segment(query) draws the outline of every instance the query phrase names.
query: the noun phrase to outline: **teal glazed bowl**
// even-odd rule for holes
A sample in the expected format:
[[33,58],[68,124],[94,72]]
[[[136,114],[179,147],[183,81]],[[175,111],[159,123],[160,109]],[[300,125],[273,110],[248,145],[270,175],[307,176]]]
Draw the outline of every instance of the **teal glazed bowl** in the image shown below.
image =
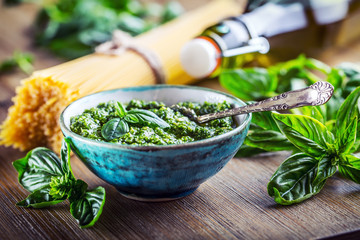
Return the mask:
[[71,103],[62,113],[60,117],[60,126],[65,137],[71,140],[73,151],[93,173],[108,183],[116,187],[121,194],[132,199],[144,201],[160,201],[171,200],[186,196],[196,190],[199,185],[220,171],[235,154],[242,144],[247,134],[250,125],[251,114],[241,115],[234,117],[237,127],[230,132],[211,138],[189,143],[160,146],[135,146],[95,141],[81,136],[70,131],[70,118],[81,113],[86,109],[96,107],[99,103],[114,100],[126,103],[133,99],[164,102],[168,106],[184,101],[201,102],[221,102],[225,100],[236,106],[245,105],[242,101],[230,95],[210,89],[190,86],[162,85],[153,85],[125,88],[105,91],[86,96]]

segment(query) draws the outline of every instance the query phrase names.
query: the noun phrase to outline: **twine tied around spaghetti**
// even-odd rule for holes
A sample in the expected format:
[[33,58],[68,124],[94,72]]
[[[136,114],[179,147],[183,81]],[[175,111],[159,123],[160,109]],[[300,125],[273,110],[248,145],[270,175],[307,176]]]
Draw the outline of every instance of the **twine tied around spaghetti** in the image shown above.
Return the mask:
[[143,47],[136,43],[133,37],[127,33],[120,30],[115,30],[110,41],[105,42],[99,45],[95,48],[95,52],[104,54],[113,55],[118,55],[118,56],[122,54],[126,51],[132,51],[136,53],[142,57],[147,63],[151,69],[154,75],[157,84],[166,84],[166,78],[160,58],[154,52],[149,49]]

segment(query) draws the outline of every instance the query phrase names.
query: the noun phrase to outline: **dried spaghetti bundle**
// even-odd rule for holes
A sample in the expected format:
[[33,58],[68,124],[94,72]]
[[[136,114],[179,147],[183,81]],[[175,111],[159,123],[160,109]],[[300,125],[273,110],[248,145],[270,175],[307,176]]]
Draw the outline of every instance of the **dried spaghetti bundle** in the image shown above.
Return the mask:
[[[17,96],[13,99],[14,104],[9,110],[8,116],[2,125],[0,136],[2,144],[11,145],[22,150],[40,146],[46,146],[56,150],[60,148],[62,136],[58,122],[61,111],[70,103],[76,99],[85,95],[103,90],[139,85],[147,85],[156,83],[152,68],[139,54],[133,51],[126,51],[120,55],[114,56],[103,54],[93,54],[43,70],[35,72],[31,77],[23,80],[21,85],[16,90]],[[173,84],[190,84],[193,79],[182,70],[179,58],[180,50],[184,43],[193,38],[208,26],[215,23],[225,17],[238,14],[242,6],[237,2],[229,0],[213,1],[201,8],[194,10],[171,22],[134,38],[135,44],[152,51],[159,57],[168,83]]]

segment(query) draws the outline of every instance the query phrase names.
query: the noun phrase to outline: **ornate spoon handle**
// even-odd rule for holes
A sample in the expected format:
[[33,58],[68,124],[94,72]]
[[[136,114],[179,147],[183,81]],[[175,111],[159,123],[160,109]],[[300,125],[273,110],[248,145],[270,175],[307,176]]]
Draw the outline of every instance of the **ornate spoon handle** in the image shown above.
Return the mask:
[[327,82],[319,81],[306,88],[303,89],[286,92],[274,97],[248,105],[242,107],[230,109],[225,111],[208,114],[200,116],[196,119],[198,123],[203,123],[212,120],[220,118],[253,112],[269,111],[278,110],[284,110],[306,106],[310,106],[321,105],[327,102],[331,97],[333,93],[334,89],[332,85]]

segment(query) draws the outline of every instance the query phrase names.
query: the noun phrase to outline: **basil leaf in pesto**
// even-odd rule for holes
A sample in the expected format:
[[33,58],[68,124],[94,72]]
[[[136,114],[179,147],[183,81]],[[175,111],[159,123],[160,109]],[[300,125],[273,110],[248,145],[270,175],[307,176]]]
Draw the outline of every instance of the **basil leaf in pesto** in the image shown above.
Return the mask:
[[108,141],[110,141],[116,138],[118,138],[120,137],[129,131],[129,127],[126,121],[122,119],[118,118],[113,118],[105,124],[103,126],[101,129],[101,133],[104,139]]
[[142,109],[135,109],[128,111],[128,113],[129,114],[135,115],[139,120],[139,123],[145,125],[153,127],[167,128],[171,126],[170,125],[159,117],[154,113],[150,111]]
[[127,114],[124,118],[125,121],[129,123],[139,123],[139,121],[140,121],[136,115],[132,114]]
[[115,105],[115,110],[118,116],[118,117],[123,118],[126,114],[126,110],[120,102],[116,102]]

